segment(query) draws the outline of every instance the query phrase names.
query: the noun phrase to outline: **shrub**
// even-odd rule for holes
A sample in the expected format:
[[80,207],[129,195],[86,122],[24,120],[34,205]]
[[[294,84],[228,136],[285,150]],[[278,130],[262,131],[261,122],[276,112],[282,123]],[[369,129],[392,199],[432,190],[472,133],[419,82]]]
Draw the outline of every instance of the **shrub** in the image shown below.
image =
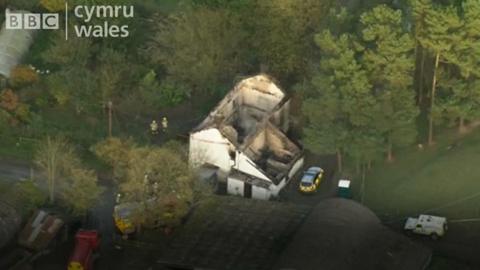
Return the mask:
[[19,99],[17,95],[10,89],[4,89],[0,94],[0,107],[8,111],[15,111],[19,105]]
[[35,83],[39,81],[39,77],[36,71],[32,68],[28,66],[17,66],[12,70],[10,78],[10,84],[12,87],[19,88],[27,86]]

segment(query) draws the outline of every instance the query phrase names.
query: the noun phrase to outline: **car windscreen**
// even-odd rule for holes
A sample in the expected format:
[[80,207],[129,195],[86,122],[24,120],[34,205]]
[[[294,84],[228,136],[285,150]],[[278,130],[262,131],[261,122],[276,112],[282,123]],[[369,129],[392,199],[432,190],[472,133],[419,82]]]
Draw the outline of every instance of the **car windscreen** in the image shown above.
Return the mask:
[[316,174],[307,172],[308,173],[305,173],[301,180],[301,184],[305,186],[309,186],[310,185],[313,183],[316,176]]

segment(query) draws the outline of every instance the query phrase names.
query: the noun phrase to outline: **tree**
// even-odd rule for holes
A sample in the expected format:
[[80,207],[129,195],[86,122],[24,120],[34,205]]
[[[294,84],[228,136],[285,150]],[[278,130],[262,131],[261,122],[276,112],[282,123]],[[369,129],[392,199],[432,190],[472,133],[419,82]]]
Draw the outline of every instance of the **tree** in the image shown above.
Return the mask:
[[189,209],[190,204],[193,202],[193,176],[188,167],[188,164],[175,153],[167,149],[157,148],[137,148],[132,150],[129,156],[130,158],[125,182],[120,185],[120,189],[126,196],[127,200],[139,202],[142,207],[136,210],[140,211],[135,214],[140,223],[146,225],[152,225],[159,220],[163,221],[167,225],[174,226],[179,224],[181,218],[185,216]]
[[168,75],[176,81],[185,84],[198,91],[208,91],[226,81],[230,82],[236,73],[245,62],[242,47],[245,43],[246,38],[245,33],[240,25],[238,16],[222,9],[212,10],[202,7],[194,9],[190,8],[170,15],[167,19],[158,18],[155,32],[147,50],[148,58],[153,60],[157,64],[161,64],[165,69]]
[[253,0],[188,0],[187,2],[193,5],[194,6],[205,6],[211,8],[222,8],[235,9],[239,9],[248,7],[252,4]]
[[[295,0],[263,0],[261,1],[255,1],[256,5],[252,10],[256,19],[251,21],[251,28],[253,28],[251,40],[259,62],[267,67],[267,72],[287,81],[301,75],[306,71],[309,60],[313,54],[311,52],[316,48],[312,41],[315,30],[318,30],[322,18],[328,13],[333,1],[323,0],[324,1],[312,0],[299,1]],[[248,18],[251,11],[243,17]]]
[[84,215],[90,208],[94,206],[98,198],[103,191],[103,189],[98,186],[97,181],[97,177],[95,171],[89,170],[83,168],[79,168],[73,167],[68,173],[69,182],[62,193],[61,198],[67,205],[75,215]]
[[28,66],[17,66],[12,70],[9,81],[12,87],[19,88],[33,84],[39,81],[39,77],[36,71],[32,68]]
[[16,193],[14,193],[17,198],[21,197],[21,201],[23,202],[22,208],[26,213],[39,207],[43,206],[47,200],[47,196],[45,194],[32,179],[26,180],[20,182],[16,184],[14,189]]
[[328,154],[335,154],[337,157],[337,165],[340,172],[343,170],[343,162],[342,153],[348,137],[348,122],[344,121],[342,114],[340,110],[339,102],[341,102],[338,92],[331,84],[317,84],[320,79],[312,82],[312,87],[322,90],[321,96],[314,98],[313,95],[304,101],[302,107],[303,114],[307,119],[307,125],[304,129],[304,143],[307,148],[315,153]]
[[430,96],[430,107],[428,133],[428,144],[433,145],[433,139],[434,117],[433,113],[435,109],[435,99],[437,87],[437,74],[440,62],[448,60],[451,56],[453,43],[454,44],[461,41],[461,35],[457,34],[461,32],[462,23],[459,17],[456,7],[452,6],[445,7],[441,6],[436,6],[433,9],[426,13],[425,22],[426,29],[425,32],[425,37],[420,37],[420,42],[424,48],[428,49],[434,56],[434,62],[432,84]]
[[139,91],[144,103],[156,110],[170,106],[173,106],[179,104],[190,96],[190,89],[182,84],[177,82],[176,83],[174,79],[167,77],[160,84],[157,80],[157,74],[152,70],[150,70],[139,83]]
[[113,167],[117,180],[123,201],[136,205],[131,217],[136,225],[153,226],[160,221],[166,226],[176,226],[190,209],[191,205],[205,193],[205,189],[197,184],[184,156],[178,151],[180,147],[175,143],[169,143],[166,148],[150,147],[139,147],[130,142],[114,138],[110,138],[95,146],[94,149],[98,156]]
[[83,67],[75,66],[76,67],[62,69],[61,71],[53,73],[46,78],[46,82],[49,92],[55,99],[60,106],[70,106],[75,110],[77,114],[84,113],[89,113],[93,114],[100,111],[101,105],[101,93],[98,89],[98,83],[97,78],[93,72]]
[[360,16],[363,27],[362,36],[367,48],[364,54],[363,61],[375,90],[375,94],[381,107],[381,112],[376,119],[377,128],[385,138],[388,161],[393,161],[393,147],[404,146],[413,142],[417,135],[416,131],[415,120],[419,112],[414,103],[415,93],[413,87],[414,61],[413,55],[414,45],[413,39],[402,27],[402,12],[393,10],[385,5],[380,5]]
[[480,72],[478,69],[480,62],[480,47],[479,43],[480,35],[480,0],[467,0],[462,3],[462,12],[461,13],[462,27],[457,33],[461,38],[453,44],[451,52],[447,55],[450,65],[443,69],[446,78],[439,81],[439,86],[445,93],[439,102],[439,107],[445,117],[453,121],[458,121],[459,133],[465,132],[465,122],[479,117],[480,93]]
[[[420,40],[425,39],[426,35],[426,24],[425,20],[427,13],[431,12],[432,6],[431,0],[410,0],[409,4],[411,8],[412,18],[414,26],[415,44],[415,58],[417,61],[420,57],[419,73],[418,80],[418,104],[421,104],[423,102],[424,88],[424,79],[425,61],[427,56],[427,52],[421,45]],[[421,54],[421,56],[418,55]]]
[[94,152],[97,157],[113,168],[114,179],[117,183],[125,180],[126,176],[126,171],[128,167],[129,159],[129,154],[132,149],[136,147],[134,143],[131,139],[125,140],[118,138],[110,137],[94,145],[91,150]]
[[103,103],[105,104],[115,96],[119,96],[120,83],[125,76],[125,61],[124,57],[121,53],[110,48],[104,48],[100,51],[100,55],[98,57],[98,65],[97,70],[99,89],[101,90]]
[[38,1],[36,0],[4,0],[4,6],[12,6],[16,8],[16,9],[27,10],[33,11],[38,5]]
[[93,206],[102,190],[97,184],[97,177],[94,171],[84,168],[80,159],[79,159],[70,143],[64,137],[53,137],[47,136],[40,144],[34,157],[35,162],[46,175],[46,179],[50,204],[54,204],[57,198],[61,199],[64,204],[75,214],[81,215],[86,213],[87,210]]
[[[311,82],[311,89],[307,94],[307,98],[304,102],[304,112],[307,122],[304,141],[307,147],[320,154],[330,154],[334,151],[337,155],[339,171],[342,167],[342,153],[351,154],[351,150],[359,146],[351,144],[352,134],[371,132],[375,129],[375,116],[379,111],[378,105],[372,93],[372,87],[369,82],[366,72],[357,60],[359,52],[364,50],[353,36],[344,34],[337,38],[327,30],[315,36],[315,41],[321,50],[322,56],[318,70]],[[360,144],[367,141],[356,140]],[[359,162],[368,162],[362,158]]]
[[65,9],[65,0],[41,0],[40,2],[41,6],[51,12],[56,12],[61,11]]
[[4,89],[4,90],[0,92],[0,108],[2,108],[8,111],[14,111],[18,108],[19,104],[19,97],[10,89]]
[[58,181],[64,181],[66,174],[66,169],[65,164],[70,164],[72,167],[73,157],[73,149],[63,137],[52,137],[48,136],[40,143],[34,158],[35,162],[46,175],[49,198],[49,201],[52,205],[55,201],[58,185]]
[[458,121],[458,127],[459,133],[463,133],[466,131],[465,124],[466,121],[480,117],[480,79],[474,76],[467,78],[462,77],[456,74],[455,69],[452,71],[442,69],[440,74],[444,77],[438,84],[439,89],[441,89],[442,93],[439,98],[437,104],[438,110],[437,114],[448,120],[452,123]]
[[80,67],[86,67],[87,63],[90,61],[92,56],[95,52],[95,48],[91,40],[86,38],[80,38],[75,35],[65,41],[64,33],[57,31],[52,37],[50,46],[41,55],[43,60],[47,63],[62,67],[62,69],[66,69],[73,66]]

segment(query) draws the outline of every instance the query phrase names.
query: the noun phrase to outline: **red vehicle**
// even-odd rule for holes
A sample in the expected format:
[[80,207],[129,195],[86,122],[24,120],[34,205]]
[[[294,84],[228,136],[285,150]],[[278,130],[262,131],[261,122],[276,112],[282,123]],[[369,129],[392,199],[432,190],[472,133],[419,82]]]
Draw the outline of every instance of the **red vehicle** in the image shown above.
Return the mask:
[[68,266],[68,270],[93,270],[94,253],[98,248],[100,241],[100,237],[97,231],[91,231],[81,230],[77,232],[75,237],[76,241],[75,248],[70,258]]

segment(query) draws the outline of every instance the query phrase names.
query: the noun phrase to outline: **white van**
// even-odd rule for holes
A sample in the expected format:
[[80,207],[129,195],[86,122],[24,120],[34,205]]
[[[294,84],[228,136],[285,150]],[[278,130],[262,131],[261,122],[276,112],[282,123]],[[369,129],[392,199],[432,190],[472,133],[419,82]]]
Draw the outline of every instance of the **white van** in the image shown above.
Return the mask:
[[417,234],[427,235],[431,237],[434,241],[440,237],[444,236],[448,228],[447,224],[447,220],[445,217],[441,217],[428,215],[421,215],[417,218],[413,218],[409,217],[406,222],[404,228],[405,230],[410,231]]

